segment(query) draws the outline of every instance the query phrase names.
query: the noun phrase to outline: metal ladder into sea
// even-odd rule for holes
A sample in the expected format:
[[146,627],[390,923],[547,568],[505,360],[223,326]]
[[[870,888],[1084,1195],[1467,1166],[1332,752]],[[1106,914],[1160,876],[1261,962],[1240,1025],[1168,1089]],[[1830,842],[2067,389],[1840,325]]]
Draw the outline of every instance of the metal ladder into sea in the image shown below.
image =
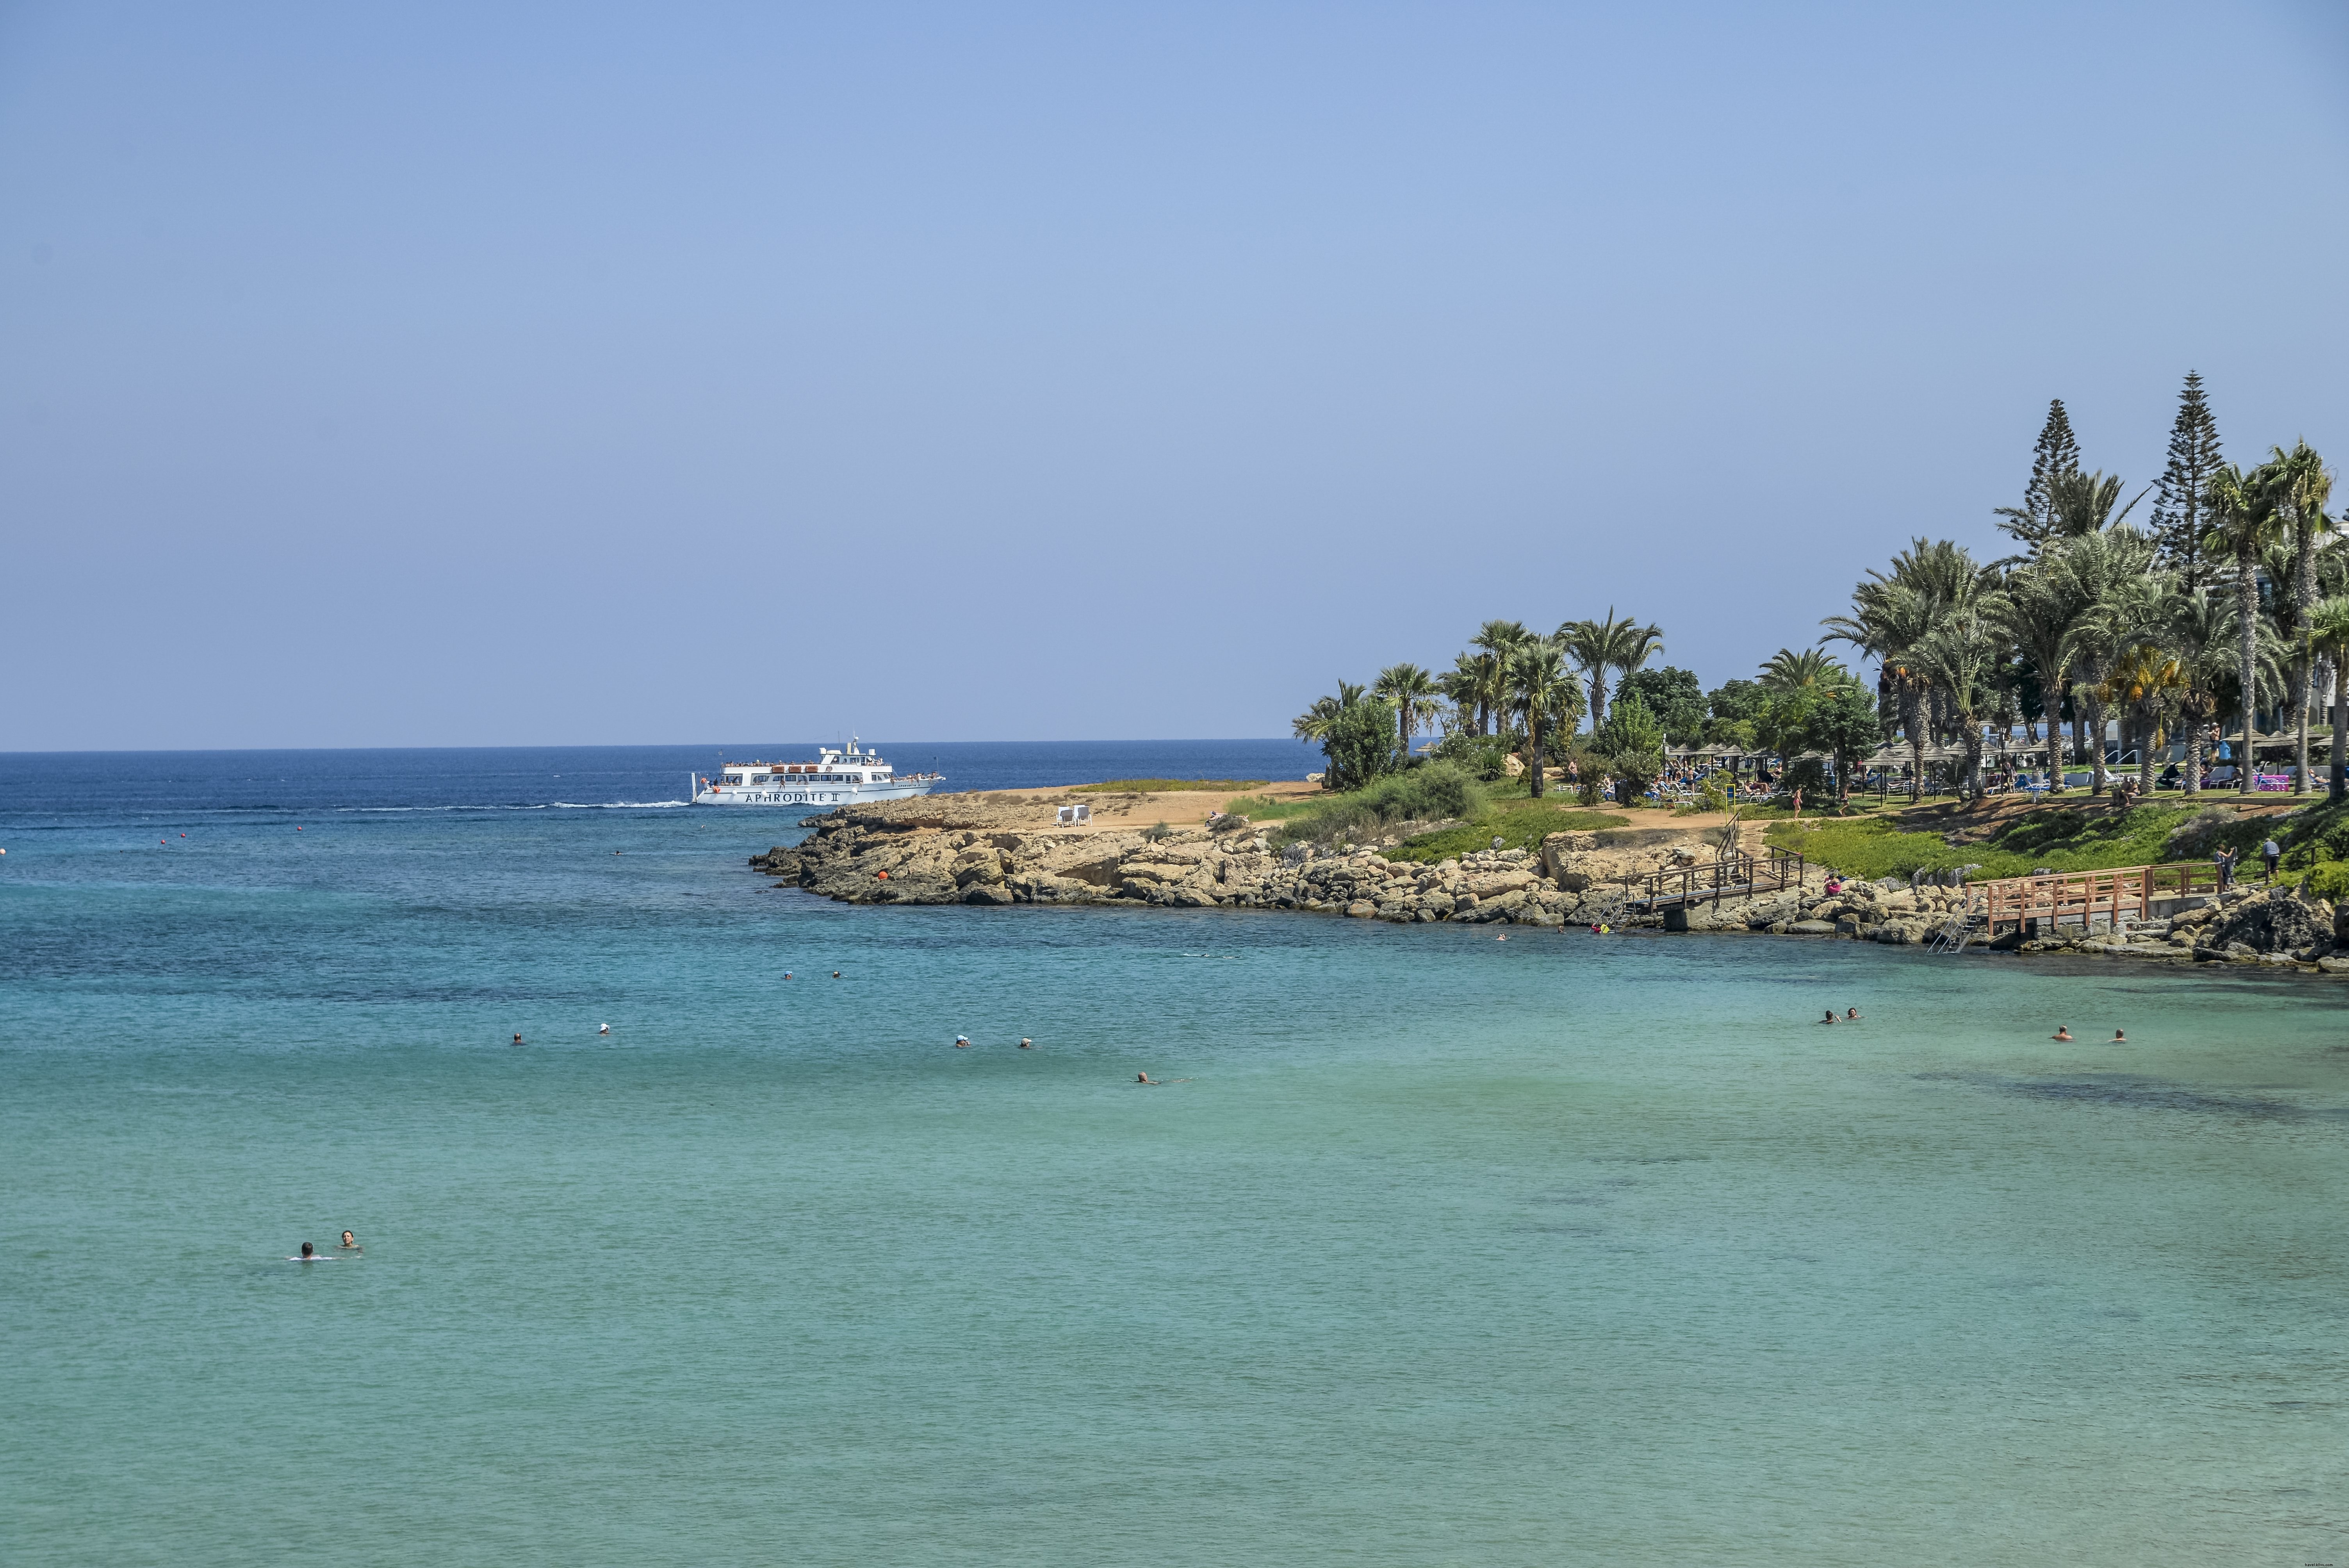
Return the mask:
[[1949,918],[1928,940],[1928,952],[1931,954],[1961,954],[1974,933],[1977,916],[1966,910],[1951,912]]

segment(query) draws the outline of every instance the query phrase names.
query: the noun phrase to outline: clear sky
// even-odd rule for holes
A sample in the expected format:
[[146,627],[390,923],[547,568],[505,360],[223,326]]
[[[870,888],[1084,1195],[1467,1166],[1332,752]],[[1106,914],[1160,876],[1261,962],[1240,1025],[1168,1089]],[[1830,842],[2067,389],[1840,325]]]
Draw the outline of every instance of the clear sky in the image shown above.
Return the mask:
[[1998,550],[1990,509],[2018,500],[2048,398],[2065,399],[2091,466],[2152,480],[2185,370],[2203,372],[2231,457],[2302,437],[2349,459],[2349,27],[2338,5],[1891,5],[481,6],[478,5],[7,5],[0,24],[0,748],[676,742],[843,733],[947,739],[1278,735],[1313,696],[1402,658],[1441,666],[1489,615],[1547,626],[1615,607],[1662,623],[1669,657],[1713,684],[1816,634],[1860,573],[1919,533]]

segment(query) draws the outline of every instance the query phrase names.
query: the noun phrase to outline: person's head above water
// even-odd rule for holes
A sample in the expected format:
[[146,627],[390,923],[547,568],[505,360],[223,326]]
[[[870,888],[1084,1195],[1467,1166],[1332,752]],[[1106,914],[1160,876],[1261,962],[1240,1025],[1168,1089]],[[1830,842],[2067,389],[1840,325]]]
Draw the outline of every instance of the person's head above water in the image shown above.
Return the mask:
[[2116,1043],[2125,1042],[2126,1038],[2125,1033],[2122,1029],[2116,1028],[2113,1037]]
[[314,1244],[305,1241],[300,1244],[300,1255],[305,1259],[314,1256]]
[[341,1234],[341,1244],[346,1247],[355,1247],[357,1243],[354,1233],[347,1229]]
[[2059,1026],[2058,1029],[2051,1038],[2057,1040],[2069,1040],[2073,1037],[2068,1034],[2068,1027],[2064,1026]]
[[1848,1009],[1846,1016],[1847,1019],[1857,1020],[1860,1017],[1859,1010],[1855,1006]]

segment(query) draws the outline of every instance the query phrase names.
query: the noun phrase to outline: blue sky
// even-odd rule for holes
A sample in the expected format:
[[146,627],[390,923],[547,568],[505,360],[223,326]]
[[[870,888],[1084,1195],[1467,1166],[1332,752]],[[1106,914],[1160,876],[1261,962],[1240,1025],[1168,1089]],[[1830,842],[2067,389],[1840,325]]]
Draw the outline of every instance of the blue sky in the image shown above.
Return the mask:
[[2152,480],[2185,370],[2203,372],[2231,456],[2300,438],[2349,458],[2349,23],[2319,5],[794,7],[74,6],[0,10],[0,748],[672,742],[865,733],[948,739],[1273,735],[1319,693],[1402,658],[1440,666],[1493,614],[1544,626],[1616,607],[1663,624],[1669,656],[1713,684],[1816,634],[1860,573],[1919,533],[1997,549],[1990,509],[2017,500],[2048,397],[2065,398],[2091,466]]

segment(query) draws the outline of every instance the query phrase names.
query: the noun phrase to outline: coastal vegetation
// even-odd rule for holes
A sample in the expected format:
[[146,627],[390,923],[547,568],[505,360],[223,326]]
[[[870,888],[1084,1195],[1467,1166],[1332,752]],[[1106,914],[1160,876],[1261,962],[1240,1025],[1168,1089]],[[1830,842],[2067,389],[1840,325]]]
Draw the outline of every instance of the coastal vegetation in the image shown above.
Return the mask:
[[[2227,461],[2205,387],[2189,372],[2181,390],[2163,474],[2134,493],[2118,475],[2087,469],[2063,402],[2050,401],[2020,504],[1992,509],[2017,552],[1986,561],[1952,541],[1919,537],[1855,586],[1847,608],[1822,618],[1815,645],[1780,647],[1744,676],[1706,690],[1692,672],[1663,665],[1664,628],[1617,612],[1536,632],[1518,621],[1486,620],[1445,671],[1392,664],[1368,685],[1341,684],[1296,720],[1295,733],[1323,745],[1331,792],[1351,795],[1389,776],[1448,762],[1487,786],[1521,776],[1532,801],[1561,785],[1581,803],[1634,809],[1678,754],[1695,749],[1749,767],[1787,800],[1843,801],[1872,762],[1892,762],[1913,805],[1937,773],[1969,807],[2027,767],[2060,802],[2080,771],[2093,797],[2111,793],[2125,769],[2137,810],[2147,810],[2166,761],[2183,798],[2196,797],[2223,745],[2227,787],[2249,797],[2261,786],[2247,750],[2290,751],[2292,792],[2310,793],[2313,717],[2329,705],[2337,732],[2349,676],[2349,555],[2328,512],[2333,475],[2306,441],[2274,446],[2249,468]],[[1966,862],[1886,840],[1916,837],[1871,823],[1844,835],[1866,861],[1937,866]],[[2145,847],[2133,829],[2050,851],[2072,858]],[[2342,757],[2333,748],[2330,799],[2344,799]],[[1840,644],[1856,658],[1857,672],[1828,651]]]

